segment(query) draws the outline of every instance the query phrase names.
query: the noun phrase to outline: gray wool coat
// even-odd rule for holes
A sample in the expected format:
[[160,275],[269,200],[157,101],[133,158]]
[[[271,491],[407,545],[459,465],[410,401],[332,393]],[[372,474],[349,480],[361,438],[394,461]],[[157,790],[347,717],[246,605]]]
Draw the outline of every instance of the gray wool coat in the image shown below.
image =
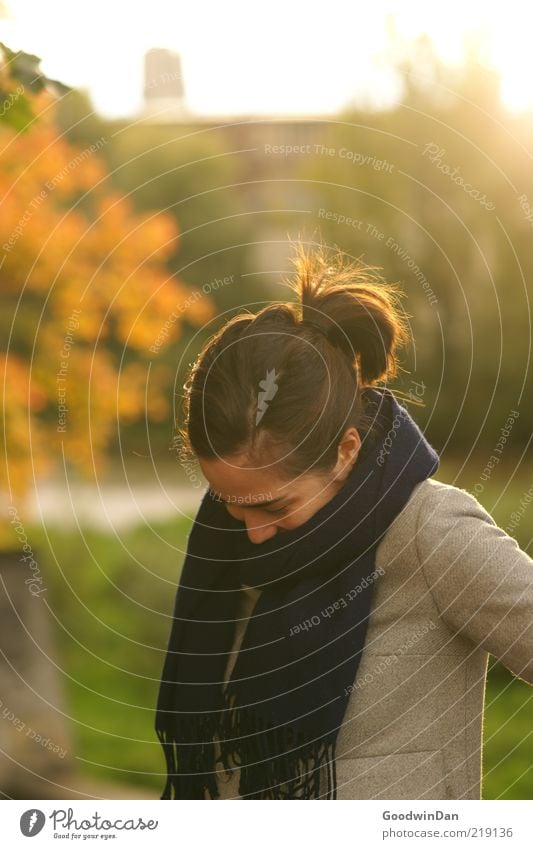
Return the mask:
[[[415,487],[409,500],[382,539],[377,550],[375,568],[378,572],[364,651],[337,739],[337,800],[361,799],[420,800],[481,799],[483,709],[489,652],[496,657],[516,676],[533,686],[533,560],[501,529],[474,496],[459,488],[429,478]],[[226,682],[231,674],[258,591],[251,588],[244,589],[241,612],[226,672]],[[230,776],[216,769],[221,799],[239,799],[239,769]]]

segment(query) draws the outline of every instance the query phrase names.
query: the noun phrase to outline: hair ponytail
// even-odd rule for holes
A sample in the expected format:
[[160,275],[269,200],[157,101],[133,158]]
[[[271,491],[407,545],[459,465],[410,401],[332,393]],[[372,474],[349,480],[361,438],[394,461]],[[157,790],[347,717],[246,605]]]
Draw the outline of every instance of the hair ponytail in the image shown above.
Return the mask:
[[297,256],[291,259],[296,268],[296,281],[288,281],[290,287],[295,290],[302,307],[302,319],[308,319],[322,326],[328,337],[351,361],[357,364],[362,384],[367,386],[379,380],[395,377],[398,371],[397,350],[410,340],[407,322],[397,306],[397,300],[405,294],[395,284],[380,282],[373,267],[366,266],[358,261],[347,261],[340,252],[333,252],[329,257],[326,247],[322,244],[315,250],[306,252],[302,243],[297,243]]

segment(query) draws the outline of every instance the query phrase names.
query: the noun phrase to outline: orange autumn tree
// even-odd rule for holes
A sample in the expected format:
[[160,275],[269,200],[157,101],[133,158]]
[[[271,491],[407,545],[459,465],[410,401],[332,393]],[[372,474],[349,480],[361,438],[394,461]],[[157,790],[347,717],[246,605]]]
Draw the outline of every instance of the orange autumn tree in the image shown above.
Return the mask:
[[[176,321],[161,342],[161,330],[171,313],[191,295],[188,286],[167,274],[165,262],[177,248],[178,230],[174,217],[163,212],[139,213],[129,198],[113,189],[100,151],[108,140],[103,136],[83,150],[62,138],[54,125],[54,94],[45,89],[32,99],[35,118],[23,132],[0,123],[0,276],[2,340],[0,354],[3,383],[3,459],[0,486],[10,502],[25,496],[34,478],[48,473],[66,461],[82,472],[94,474],[104,467],[109,440],[119,426],[141,416],[156,420],[171,414],[170,391],[172,376],[162,363],[151,363],[150,345],[167,345],[181,333]],[[182,313],[191,323],[201,323],[214,315],[213,303],[206,297],[190,300],[190,308]],[[4,515],[4,524],[0,528],[0,544],[14,544]]]

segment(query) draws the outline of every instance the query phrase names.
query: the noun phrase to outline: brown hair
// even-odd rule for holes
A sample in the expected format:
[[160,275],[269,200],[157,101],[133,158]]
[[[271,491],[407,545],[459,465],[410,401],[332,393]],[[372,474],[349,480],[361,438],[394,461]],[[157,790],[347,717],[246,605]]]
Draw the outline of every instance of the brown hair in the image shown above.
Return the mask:
[[[331,251],[322,244],[308,251],[299,241],[292,261],[296,268],[295,280],[285,281],[296,293],[299,303],[273,303],[256,314],[242,313],[232,318],[208,340],[190,369],[184,387],[185,427],[177,428],[183,442],[182,458],[189,452],[203,459],[244,455],[253,467],[279,462],[278,475],[289,478],[312,470],[317,473],[332,469],[337,460],[337,446],[345,430],[352,425],[362,432],[368,429],[372,420],[363,406],[362,389],[397,375],[396,349],[409,341],[408,324],[396,303],[402,293],[395,284],[385,283],[372,273],[376,270],[357,261],[348,261],[340,251]],[[324,331],[301,322],[310,319],[320,324]]]

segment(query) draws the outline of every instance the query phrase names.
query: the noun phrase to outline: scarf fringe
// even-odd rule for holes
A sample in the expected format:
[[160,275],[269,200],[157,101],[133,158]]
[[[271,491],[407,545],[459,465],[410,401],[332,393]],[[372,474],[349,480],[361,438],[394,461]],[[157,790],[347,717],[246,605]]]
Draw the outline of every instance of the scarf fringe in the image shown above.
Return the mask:
[[[308,743],[297,743],[294,727],[265,721],[248,709],[236,709],[234,696],[228,696],[230,686],[224,691],[226,707],[222,722],[220,760],[226,772],[231,774],[234,768],[229,762],[231,757],[240,771],[239,793],[243,799],[336,799],[336,767],[335,763],[336,735]],[[325,796],[321,791],[322,766],[326,768],[326,789]]]
[[[176,732],[162,727],[155,728],[166,759],[167,777],[160,799],[205,799],[206,791],[211,799],[221,798],[217,780],[216,764],[221,763],[226,775],[232,775],[235,769],[240,768],[239,793],[243,799],[336,799],[335,736],[330,739],[296,745],[294,727],[268,723],[248,710],[239,710],[234,707],[234,697],[229,701],[226,694],[226,707],[221,721],[215,721],[216,714],[199,714],[181,718],[176,724]],[[326,782],[325,795],[322,781],[323,767],[325,767]],[[215,759],[217,741],[220,748],[220,755]]]
[[205,790],[214,800],[220,796],[214,769],[214,742],[212,738],[215,732],[213,720],[207,715],[182,718],[175,723],[178,730],[187,739],[201,742],[188,743],[178,738],[175,731],[156,726],[156,732],[164,752],[167,771],[167,778],[160,799],[205,799]]

